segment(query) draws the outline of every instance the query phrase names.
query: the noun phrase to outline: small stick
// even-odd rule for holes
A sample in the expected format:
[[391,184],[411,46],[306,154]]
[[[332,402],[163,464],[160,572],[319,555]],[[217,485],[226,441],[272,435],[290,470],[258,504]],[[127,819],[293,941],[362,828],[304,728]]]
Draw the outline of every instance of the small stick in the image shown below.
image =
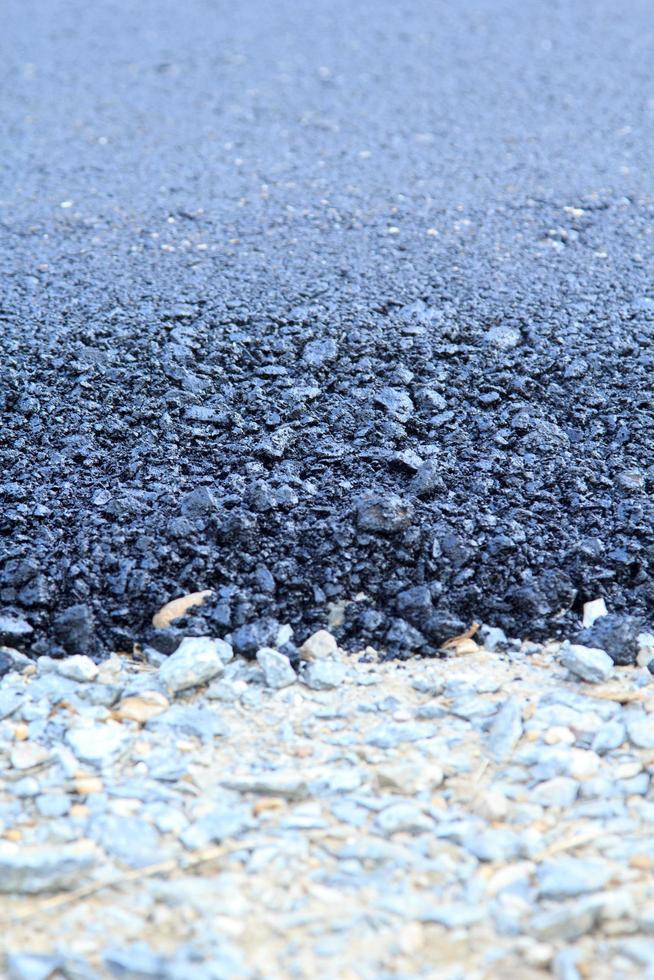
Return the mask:
[[62,892],[36,903],[31,908],[0,919],[0,926],[11,925],[27,920],[38,914],[67,906],[89,897],[105,889],[118,887],[123,884],[157,875],[163,875],[196,867],[232,853],[258,846],[259,842],[241,842],[228,845],[217,845],[207,849],[185,860],[171,859],[138,869],[132,869],[108,881],[91,882],[71,892]]

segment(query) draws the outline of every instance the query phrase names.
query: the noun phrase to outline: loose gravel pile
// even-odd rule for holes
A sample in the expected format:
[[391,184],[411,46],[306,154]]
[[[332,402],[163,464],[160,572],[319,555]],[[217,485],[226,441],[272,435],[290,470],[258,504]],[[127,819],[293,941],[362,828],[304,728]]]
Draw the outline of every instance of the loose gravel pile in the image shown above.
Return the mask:
[[10,0],[0,56],[7,82],[2,211],[2,455],[0,473],[0,611],[27,619],[34,653],[106,655],[148,641],[149,610],[183,592],[213,588],[219,597],[187,631],[221,636],[264,619],[292,623],[300,640],[327,623],[332,604],[347,604],[337,637],[349,649],[370,643],[391,656],[431,651],[475,620],[532,639],[567,634],[585,602],[603,596],[612,612],[643,616],[654,603],[652,471],[652,227],[651,10],[638,0],[625,16],[608,0],[555,4],[506,0],[457,4],[318,0],[302,18],[295,2],[116,2],[111,9],[70,0],[39,4]]
[[[569,980],[643,977],[654,972],[654,810],[650,789],[654,766],[654,685],[647,669],[616,667],[603,652],[578,645],[501,643],[494,651],[461,642],[448,661],[381,662],[370,648],[354,659],[322,631],[304,644],[298,671],[278,649],[262,648],[253,663],[236,657],[227,643],[189,637],[170,659],[149,648],[141,661],[113,656],[99,667],[87,656],[32,662],[18,654],[0,684],[0,913],[4,976],[17,980],[114,977],[207,980],[312,978],[482,980],[512,976]],[[650,652],[654,637],[642,637],[642,654]]]

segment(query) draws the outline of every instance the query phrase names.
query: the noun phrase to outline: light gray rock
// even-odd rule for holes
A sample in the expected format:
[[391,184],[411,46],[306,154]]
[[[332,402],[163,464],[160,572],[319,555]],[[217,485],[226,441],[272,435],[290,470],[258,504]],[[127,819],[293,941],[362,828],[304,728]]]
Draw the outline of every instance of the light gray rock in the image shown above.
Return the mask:
[[175,735],[194,736],[208,743],[218,736],[224,736],[227,732],[227,728],[221,717],[214,711],[200,705],[174,704],[161,714],[149,720],[145,727],[151,731],[160,731],[171,730]]
[[26,642],[33,632],[32,626],[22,617],[5,612],[0,612],[0,643],[4,643],[11,647],[16,646],[21,646]]
[[433,725],[422,723],[409,724],[391,723],[383,723],[371,730],[365,738],[365,743],[383,749],[393,748],[404,743],[416,742],[434,737],[436,730]]
[[82,686],[78,692],[80,699],[87,702],[92,705],[103,706],[110,708],[114,706],[120,698],[123,691],[122,687],[115,684],[93,683],[87,683]]
[[236,837],[254,824],[246,806],[218,806],[213,810],[185,828],[180,835],[181,843],[189,850],[195,850],[206,847],[212,843],[219,843],[226,839]]
[[385,387],[374,394],[373,400],[376,405],[380,406],[391,416],[399,421],[407,421],[414,411],[414,405],[411,398],[406,391],[398,388],[390,387]]
[[607,680],[612,674],[614,667],[612,659],[604,650],[570,643],[563,645],[561,649],[561,664],[576,676],[590,683],[601,683]]
[[437,701],[433,700],[418,707],[415,713],[416,720],[432,720],[445,717],[448,713],[448,710]]
[[537,876],[540,898],[559,899],[572,898],[587,893],[600,890],[607,884],[611,877],[611,869],[606,863],[587,859],[566,857],[544,862],[538,868]]
[[46,699],[52,704],[63,699],[75,704],[78,687],[77,683],[54,672],[48,672],[37,677],[30,685],[30,695],[33,702],[42,699]]
[[44,746],[36,742],[28,741],[17,742],[12,749],[10,755],[10,761],[12,768],[21,771],[27,770],[40,765],[48,761],[50,757],[50,751]]
[[234,657],[233,647],[224,639],[217,638],[213,640],[215,650],[219,658],[224,665],[226,665],[232,661]]
[[566,807],[571,805],[577,797],[579,786],[577,781],[569,777],[559,776],[542,782],[531,791],[531,801],[547,807]]
[[239,698],[240,702],[244,707],[257,710],[262,706],[263,700],[263,694],[261,690],[249,688],[242,693]]
[[522,855],[524,851],[524,845],[519,835],[512,831],[504,828],[492,828],[480,833],[476,833],[463,840],[463,846],[478,859],[485,862],[500,861],[508,862],[514,860]]
[[414,834],[426,832],[433,828],[433,821],[422,810],[419,806],[408,802],[399,802],[383,809],[378,815],[375,821],[375,827],[387,836],[399,832],[404,832]]
[[149,823],[137,817],[107,813],[94,817],[89,824],[88,835],[94,840],[110,855],[121,863],[134,868],[144,867],[164,859],[159,834]]
[[7,718],[14,714],[24,703],[24,695],[22,690],[13,688],[0,689],[0,720]]
[[[643,937],[629,937],[621,942],[620,947],[620,952],[638,965],[650,971],[654,968],[654,939]],[[646,976],[652,976],[649,971]]]
[[11,784],[11,792],[13,796],[22,799],[32,798],[38,796],[41,791],[41,785],[38,779],[32,776],[27,776]]
[[62,965],[60,957],[55,955],[23,953],[9,953],[6,959],[7,980],[48,980],[56,976],[64,976],[59,971]]
[[650,777],[648,773],[644,772],[630,778],[617,780],[615,784],[618,792],[627,796],[635,796],[640,795],[645,796],[648,792],[650,781]]
[[542,941],[573,941],[589,933],[594,928],[597,917],[597,910],[585,901],[580,902],[562,903],[552,909],[538,912],[533,916],[529,925],[529,934]]
[[156,826],[160,833],[172,833],[178,836],[181,832],[188,824],[188,820],[185,814],[180,810],[174,809],[171,807],[164,806],[154,812],[154,821]]
[[552,973],[556,980],[581,980],[581,975],[577,967],[581,960],[581,951],[571,948],[561,950],[555,955],[552,965]]
[[77,886],[97,861],[93,853],[65,847],[49,848],[36,848],[0,843],[0,893],[37,894],[43,892],[64,890]]
[[486,744],[489,752],[495,759],[500,760],[510,755],[523,734],[522,715],[522,706],[516,697],[508,697],[500,707],[491,724],[488,734]]
[[130,738],[129,732],[122,725],[111,723],[103,725],[86,725],[73,728],[66,733],[66,741],[77,758],[81,761],[99,767],[103,766],[117,757],[126,746]]
[[64,793],[49,793],[38,796],[35,802],[37,809],[41,815],[47,818],[58,818],[64,816],[69,812],[71,804],[70,798]]
[[631,743],[639,748],[654,748],[654,715],[647,715],[644,713],[635,713],[627,717],[627,732]]
[[503,351],[508,351],[518,346],[521,342],[522,336],[518,328],[507,324],[500,324],[490,327],[486,333],[486,340],[489,345]]
[[207,700],[214,700],[226,703],[234,703],[238,701],[242,693],[241,682],[233,682],[220,679],[212,681],[205,693]]
[[378,907],[401,917],[406,920],[428,923],[436,923],[444,926],[448,929],[464,928],[478,922],[484,918],[485,910],[476,904],[461,902],[445,904],[439,904],[429,897],[401,892],[396,894],[388,894],[382,893],[377,903]]
[[282,821],[280,826],[285,829],[292,830],[303,830],[324,829],[330,825],[324,818],[322,804],[318,801],[311,801],[295,807]]
[[493,701],[486,697],[474,695],[465,695],[454,701],[448,709],[451,714],[468,721],[473,722],[486,719],[494,715],[497,710],[497,704]]
[[311,689],[319,691],[332,689],[340,685],[346,677],[347,671],[347,667],[343,664],[339,662],[327,660],[316,660],[305,667],[301,675],[302,682]]
[[276,689],[284,688],[295,683],[297,678],[288,658],[272,648],[261,648],[257,654],[257,661],[261,667],[265,678],[266,685],[271,688]]
[[567,688],[556,686],[543,695],[539,702],[539,712],[542,706],[553,705],[565,705],[584,715],[597,714],[603,721],[620,716],[622,709],[619,703],[604,701],[582,693],[577,689]]
[[[618,795],[618,791],[614,781],[606,777],[600,776],[597,776],[580,782],[579,791],[579,797],[582,799],[599,799],[607,802],[614,806],[617,802],[613,798]],[[579,812],[578,809],[574,812]]]
[[153,667],[158,668],[167,660],[168,656],[152,647],[146,645],[143,648],[143,655],[146,663]]
[[436,677],[432,677],[428,675],[422,676],[418,676],[411,681],[411,687],[418,692],[434,697],[442,692],[444,687],[444,681],[440,678]]
[[[560,745],[548,746],[532,745],[533,756],[530,761],[532,767],[531,774],[534,779],[542,782],[561,775],[569,775],[573,757],[569,747]],[[519,759],[526,761],[526,754]]]
[[331,811],[333,815],[337,820],[354,827],[360,828],[367,822],[368,816],[367,810],[359,806],[352,800],[347,798],[335,800],[331,805]]
[[169,692],[174,694],[204,684],[223,672],[224,664],[219,654],[218,645],[219,641],[206,637],[185,637],[175,652],[159,667],[159,676]]
[[275,796],[279,796],[289,799],[296,799],[307,795],[309,787],[310,777],[304,773],[291,770],[243,775],[228,776],[221,781],[222,786],[242,792]]
[[99,668],[90,657],[83,655],[72,655],[56,662],[56,671],[59,675],[78,682],[90,682],[95,680],[98,676]]
[[168,977],[166,958],[153,952],[145,942],[137,942],[128,947],[110,949],[103,954],[103,961],[109,975],[122,978],[122,980],[144,980]]
[[597,754],[602,755],[621,746],[627,737],[625,725],[615,719],[602,724],[602,726],[596,734],[591,747]]
[[508,640],[503,630],[497,627],[492,627],[484,625],[479,629],[479,638],[485,649],[491,652],[506,649],[508,645]]

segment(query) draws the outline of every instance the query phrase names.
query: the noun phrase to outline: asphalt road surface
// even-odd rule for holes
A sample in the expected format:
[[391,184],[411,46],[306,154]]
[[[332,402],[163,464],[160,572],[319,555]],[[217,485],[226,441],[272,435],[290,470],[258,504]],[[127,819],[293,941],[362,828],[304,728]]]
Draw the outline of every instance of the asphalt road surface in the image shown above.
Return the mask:
[[299,640],[330,615],[349,648],[370,642],[394,655],[431,651],[474,619],[526,638],[571,633],[585,601],[603,595],[610,610],[646,618],[654,599],[653,419],[654,11],[647,0],[465,0],[461,3],[385,0],[177,0],[5,0],[0,35],[1,171],[0,202],[1,345],[0,598],[6,642],[18,642],[15,616],[31,624],[34,652],[104,652],[142,641],[172,649],[177,633],[153,634],[148,625],[159,604],[184,592],[213,587],[215,597],[177,632],[223,635],[236,630],[245,653],[275,634],[275,622],[291,622]]

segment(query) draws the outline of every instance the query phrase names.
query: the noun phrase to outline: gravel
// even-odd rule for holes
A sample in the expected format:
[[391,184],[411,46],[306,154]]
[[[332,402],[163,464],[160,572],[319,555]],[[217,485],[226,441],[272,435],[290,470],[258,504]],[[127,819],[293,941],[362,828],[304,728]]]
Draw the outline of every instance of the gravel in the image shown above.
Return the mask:
[[[61,677],[57,661],[23,662],[0,680],[0,698],[16,692],[13,711],[0,722],[0,892],[6,975],[124,975],[127,962],[158,976],[343,976],[355,961],[361,977],[438,975],[480,978],[519,975],[528,967],[555,976],[570,962],[601,980],[639,975],[647,958],[654,924],[651,781],[654,690],[648,670],[614,665],[607,681],[585,682],[566,667],[567,644],[521,644],[502,654],[484,648],[444,658],[389,662],[370,648],[356,659],[322,636],[329,657],[298,663],[341,672],[338,687],[271,686],[270,679],[295,673],[288,658],[274,647],[261,648],[254,659],[231,657],[216,678],[162,694],[160,672],[142,657],[114,656],[100,665],[94,682]],[[106,688],[112,697],[87,699],[88,690]],[[55,915],[39,902],[58,895]],[[288,629],[277,630],[282,645],[294,644]],[[430,707],[430,721],[418,719]]]
[[303,671],[301,677],[304,684],[313,690],[319,691],[324,690],[328,690],[339,686],[345,678],[347,671],[346,666],[342,663],[324,660],[313,663],[310,663]]
[[212,679],[222,672],[224,666],[217,649],[216,641],[206,637],[195,638],[191,637],[185,637],[177,649],[159,668],[159,677],[167,689],[173,694],[202,684]]
[[95,864],[94,853],[79,851],[71,847],[19,847],[15,844],[3,843],[0,847],[0,892],[10,894],[37,894],[73,888]]
[[256,659],[263,672],[267,686],[276,689],[284,688],[296,682],[297,676],[286,656],[271,648],[263,648],[258,651]]
[[613,668],[613,661],[609,655],[600,649],[595,649],[575,644],[565,644],[562,650],[561,661],[574,675],[590,683],[600,683],[606,681],[611,675]]

